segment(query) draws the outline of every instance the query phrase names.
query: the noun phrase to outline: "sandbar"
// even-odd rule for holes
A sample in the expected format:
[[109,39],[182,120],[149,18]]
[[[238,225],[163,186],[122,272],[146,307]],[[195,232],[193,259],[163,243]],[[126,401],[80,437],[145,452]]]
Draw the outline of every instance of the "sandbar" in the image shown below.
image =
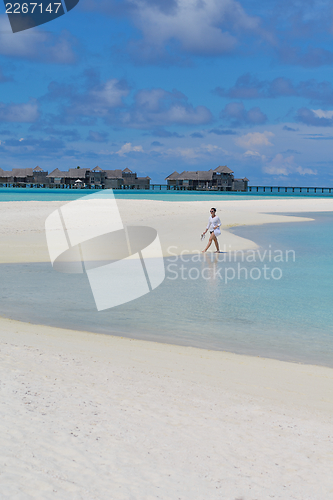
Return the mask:
[[[158,232],[164,256],[168,257],[170,253],[175,254],[199,252],[203,249],[203,244],[200,240],[200,234],[206,229],[210,208],[213,203],[205,201],[183,202],[170,202],[151,200],[122,200],[116,200],[124,225],[144,225],[154,227]],[[297,199],[289,199],[217,201],[213,202],[222,223],[222,233],[219,239],[221,246],[225,245],[227,251],[257,249],[256,243],[228,232],[229,228],[240,226],[292,222],[310,220],[301,213],[328,211],[333,211],[333,200],[325,198]],[[46,202],[42,201],[23,201],[19,202],[0,202],[0,263],[37,262],[49,262],[49,258],[45,235],[45,221],[48,215],[63,205],[63,201]],[[299,213],[299,216],[293,216],[283,215],[290,213]]]

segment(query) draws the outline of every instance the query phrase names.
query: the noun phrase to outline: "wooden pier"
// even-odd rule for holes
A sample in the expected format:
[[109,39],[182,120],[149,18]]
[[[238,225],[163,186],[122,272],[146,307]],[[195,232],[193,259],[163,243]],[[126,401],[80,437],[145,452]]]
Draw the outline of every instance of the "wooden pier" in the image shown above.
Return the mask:
[[288,186],[290,187],[280,186],[248,186],[248,192],[267,193],[296,193],[313,194],[333,194],[333,188],[325,187],[296,187]]

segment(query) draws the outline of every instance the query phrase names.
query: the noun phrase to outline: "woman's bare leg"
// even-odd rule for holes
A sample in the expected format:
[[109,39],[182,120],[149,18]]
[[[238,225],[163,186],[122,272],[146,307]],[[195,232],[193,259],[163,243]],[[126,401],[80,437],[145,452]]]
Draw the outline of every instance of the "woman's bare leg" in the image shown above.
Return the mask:
[[206,247],[202,252],[203,253],[207,251],[211,245],[212,243],[214,233],[213,232],[210,236],[208,243]]
[[213,232],[214,235],[213,238],[216,248],[217,253],[218,252],[220,251],[219,248],[219,244],[217,238]]

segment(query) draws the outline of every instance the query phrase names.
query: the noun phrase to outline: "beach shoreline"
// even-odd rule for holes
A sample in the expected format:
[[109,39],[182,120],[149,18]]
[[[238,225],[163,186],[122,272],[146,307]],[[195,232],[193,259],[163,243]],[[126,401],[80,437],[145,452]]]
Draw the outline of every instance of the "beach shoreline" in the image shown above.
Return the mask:
[[[2,398],[0,428],[3,438],[0,459],[2,474],[0,490],[3,499],[42,498],[46,500],[114,500],[181,499],[186,500],[275,499],[318,500],[332,496],[333,488],[332,474],[333,368],[204,349],[31,324],[0,317],[1,373]],[[119,206],[124,222],[156,226],[165,250],[176,241],[179,253],[198,245],[198,235],[205,227],[209,202],[194,202],[189,206],[175,202],[159,207],[154,202],[144,203],[140,211],[133,212],[135,204],[127,200]],[[57,201],[44,206],[34,202],[19,206],[7,201],[1,224],[1,262],[49,262],[43,229],[45,217],[63,203]],[[225,227],[302,220],[302,212],[333,211],[333,203],[329,200],[300,203],[269,203],[259,205],[262,212],[299,213],[300,217],[264,214],[252,203],[223,202],[216,207],[223,214],[222,223]],[[233,249],[256,248],[256,243],[241,238],[228,240]],[[184,238],[178,215],[189,224],[193,237]]]
[[234,354],[60,329],[28,324],[1,318],[0,323],[1,352],[2,356],[1,377],[4,396],[0,426],[4,437],[0,459],[2,470],[2,498],[36,498],[36,491],[42,491],[45,499],[110,499],[110,487],[113,499],[179,498],[188,499],[273,498],[321,499],[332,491],[333,483],[330,472],[332,456],[333,369]]

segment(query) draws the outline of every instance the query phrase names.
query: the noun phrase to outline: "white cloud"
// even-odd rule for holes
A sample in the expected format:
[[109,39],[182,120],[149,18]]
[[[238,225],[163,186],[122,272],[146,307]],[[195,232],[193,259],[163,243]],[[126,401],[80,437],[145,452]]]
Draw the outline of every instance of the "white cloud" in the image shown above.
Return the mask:
[[253,31],[258,29],[259,18],[248,16],[240,4],[233,0],[178,0],[173,9],[162,9],[152,2],[147,2],[143,0],[130,0],[136,8],[133,18],[134,22],[144,35],[144,44],[152,50],[158,51],[171,41],[177,41],[180,45],[182,50],[191,53],[206,55],[217,55],[232,51],[237,43],[237,39],[231,32]]
[[221,151],[223,149],[220,147],[215,145],[209,144],[201,144],[200,149],[209,153],[212,153],[217,151]]
[[250,149],[254,147],[269,146],[274,145],[268,140],[275,135],[271,132],[265,131],[264,133],[255,132],[246,134],[236,139],[235,142],[236,144],[245,149]]
[[102,118],[109,125],[115,125],[130,128],[154,130],[156,134],[160,133],[165,136],[177,135],[176,132],[167,132],[161,129],[168,126],[177,125],[187,125],[191,126],[209,123],[214,119],[209,109],[202,105],[194,107],[184,94],[174,89],[170,92],[160,88],[144,89],[138,90],[134,96],[132,104],[128,104],[125,99],[130,93],[130,88],[126,81],[114,78],[104,82],[95,83],[91,86],[85,87],[83,91],[79,91],[74,85],[68,85],[52,82],[49,86],[49,91],[46,97],[51,102],[64,102],[59,118],[60,122],[73,123],[76,119],[80,123],[81,117],[92,118],[84,123],[90,126],[96,124],[96,118]]
[[18,104],[14,103],[7,104],[3,103],[0,103],[0,121],[9,122],[17,122],[30,123],[34,122],[38,119],[39,115],[37,102],[34,100],[32,100],[27,103]]
[[126,83],[117,79],[111,79],[101,84],[97,85],[83,93],[73,94],[70,105],[66,108],[66,112],[71,116],[107,117],[112,113],[115,108],[124,106],[123,98],[127,96],[130,91]]
[[302,175],[317,175],[317,171],[309,168],[303,168],[300,166],[296,168],[296,171]]
[[333,110],[326,110],[319,109],[315,110],[310,110],[319,118],[323,118],[332,119],[333,117]]
[[132,143],[127,143],[121,147],[119,151],[115,152],[120,156],[123,156],[128,153],[133,152],[138,152],[142,153],[144,152],[142,146],[132,146]]
[[273,175],[280,175],[287,176],[295,170],[294,157],[290,156],[285,159],[282,154],[277,154],[271,161],[270,163],[263,167],[263,172]]
[[179,157],[189,160],[195,160],[201,158],[208,157],[206,156],[213,157],[221,157],[221,155],[225,156],[229,156],[230,154],[229,152],[218,146],[210,144],[202,144],[198,147],[194,148],[189,148],[179,147],[172,149],[171,148],[163,152],[161,152],[164,156],[168,156]]
[[244,154],[245,157],[253,157],[258,156],[256,157],[261,157],[260,153],[255,151],[247,150]]
[[16,33],[12,33],[8,17],[4,15],[0,17],[0,54],[5,56],[23,58],[39,61],[45,63],[68,64],[74,63],[76,58],[71,46],[74,38],[66,31],[62,31],[58,36],[45,31],[40,31],[37,29],[29,30]]
[[317,175],[317,171],[315,171],[309,168],[304,168],[296,164],[294,160],[294,156],[285,157],[281,154],[277,154],[268,164],[263,167],[263,172],[272,175],[276,175],[287,176],[291,174],[298,173],[301,175]]
[[246,124],[256,125],[265,123],[267,120],[267,116],[261,111],[259,107],[254,107],[247,111],[246,110],[244,104],[240,102],[229,102],[225,107],[220,114],[220,117],[228,120],[231,122],[231,126],[236,127]]
[[[172,150],[172,154],[176,155],[174,156],[179,156],[188,159],[195,159],[199,156],[197,150],[194,148],[178,148],[174,150]],[[170,154],[170,149],[169,152]]]
[[148,128],[161,127],[171,125],[195,125],[209,123],[212,119],[212,113],[204,106],[193,107],[188,101],[186,96],[177,90],[170,92],[160,88],[144,89],[136,93],[134,105],[125,112],[122,116],[122,121],[124,125],[135,128]]
[[128,87],[119,85],[119,80],[115,79],[111,79],[107,81],[101,87],[97,88],[91,90],[89,94],[93,100],[95,104],[98,103],[102,105],[106,105],[110,107],[116,107],[122,105],[122,98],[127,96],[129,92]]

